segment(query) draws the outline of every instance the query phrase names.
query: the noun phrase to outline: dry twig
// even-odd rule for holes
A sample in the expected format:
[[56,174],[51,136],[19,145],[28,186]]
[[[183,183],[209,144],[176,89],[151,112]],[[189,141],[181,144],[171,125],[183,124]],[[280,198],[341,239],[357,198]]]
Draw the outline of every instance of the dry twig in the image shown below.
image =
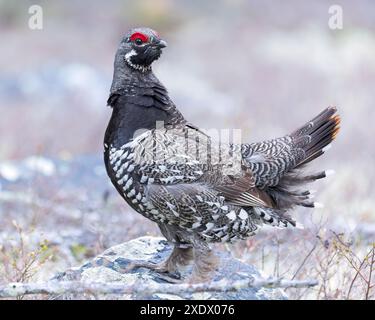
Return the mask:
[[64,282],[52,281],[41,283],[10,283],[0,287],[0,298],[11,297],[16,297],[21,295],[36,294],[50,294],[59,295],[68,293],[75,294],[91,293],[110,294],[130,294],[145,293],[149,294],[156,293],[173,294],[218,291],[236,291],[251,287],[286,288],[290,287],[299,288],[316,286],[319,283],[315,280],[294,281],[277,278],[264,279],[260,278],[254,278],[247,280],[229,281],[225,279],[209,283],[187,284],[161,284],[155,283],[137,282],[133,284],[92,282],[66,281]]

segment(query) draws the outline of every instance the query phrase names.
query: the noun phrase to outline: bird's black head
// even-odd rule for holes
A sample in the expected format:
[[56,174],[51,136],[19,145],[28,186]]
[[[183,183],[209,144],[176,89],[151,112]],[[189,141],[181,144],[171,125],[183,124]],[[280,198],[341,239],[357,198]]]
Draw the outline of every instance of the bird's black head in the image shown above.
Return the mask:
[[118,59],[132,68],[144,72],[150,70],[152,62],[158,59],[162,52],[162,48],[167,46],[166,42],[160,38],[157,32],[149,28],[134,28],[129,30],[121,42],[117,52]]

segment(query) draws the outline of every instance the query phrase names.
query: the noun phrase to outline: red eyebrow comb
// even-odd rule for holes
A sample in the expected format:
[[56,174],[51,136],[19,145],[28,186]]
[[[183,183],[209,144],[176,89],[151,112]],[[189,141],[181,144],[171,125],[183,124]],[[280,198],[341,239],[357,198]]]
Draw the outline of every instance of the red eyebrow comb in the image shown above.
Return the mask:
[[130,40],[133,41],[136,39],[140,39],[144,42],[147,42],[148,41],[148,37],[142,33],[138,32],[135,32],[137,33],[133,33],[130,37]]

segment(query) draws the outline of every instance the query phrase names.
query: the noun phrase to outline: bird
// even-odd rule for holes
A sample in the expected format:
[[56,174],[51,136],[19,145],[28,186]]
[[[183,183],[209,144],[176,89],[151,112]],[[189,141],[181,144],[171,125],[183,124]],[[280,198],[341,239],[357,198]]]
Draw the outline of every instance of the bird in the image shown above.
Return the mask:
[[266,225],[281,228],[299,226],[290,213],[298,206],[314,208],[318,205],[312,201],[308,184],[329,175],[329,170],[306,174],[305,169],[307,164],[324,154],[336,137],[340,128],[340,118],[335,107],[328,107],[309,121],[292,132],[281,137],[253,143],[238,141],[218,142],[202,129],[186,120],[171,99],[166,88],[153,73],[152,65],[161,55],[167,44],[156,31],[146,27],[137,27],[129,30],[121,40],[115,56],[113,79],[107,104],[113,110],[104,137],[104,162],[108,176],[122,198],[137,212],[157,224],[162,234],[173,248],[169,257],[164,261],[157,263],[141,262],[133,267],[145,267],[178,280],[179,271],[188,266],[192,267],[191,277],[186,281],[197,282],[208,281],[219,266],[220,260],[212,248],[213,243],[232,243],[255,235],[259,229]]

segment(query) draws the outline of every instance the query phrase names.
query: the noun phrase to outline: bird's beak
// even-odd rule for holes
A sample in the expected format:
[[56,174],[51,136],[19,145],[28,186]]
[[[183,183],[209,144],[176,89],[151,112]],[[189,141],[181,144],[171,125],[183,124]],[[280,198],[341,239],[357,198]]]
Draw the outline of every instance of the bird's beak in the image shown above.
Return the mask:
[[161,49],[167,47],[167,42],[163,40],[159,40],[155,45],[157,47]]

